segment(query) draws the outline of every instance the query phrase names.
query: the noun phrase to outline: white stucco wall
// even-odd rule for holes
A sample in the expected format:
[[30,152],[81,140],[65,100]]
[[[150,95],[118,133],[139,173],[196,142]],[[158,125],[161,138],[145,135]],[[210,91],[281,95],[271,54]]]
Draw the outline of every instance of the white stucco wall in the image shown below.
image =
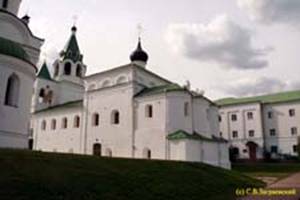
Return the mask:
[[[0,78],[1,82],[0,87],[0,127],[0,147],[12,147],[27,148],[28,144],[27,136],[28,136],[29,125],[30,115],[31,95],[33,91],[32,87],[35,77],[35,68],[31,65],[25,62],[15,58],[8,56],[0,55]],[[17,107],[8,106],[4,103],[7,84],[8,79],[12,74],[16,74],[19,79],[19,92],[18,97]]]
[[[83,122],[83,118],[82,107],[76,108],[65,108],[57,109],[52,111],[50,110],[46,112],[42,112],[35,114],[32,119],[33,133],[34,145],[34,149],[40,151],[52,152],[71,153],[75,153],[79,154],[82,153],[81,139],[84,127]],[[77,128],[74,127],[74,117],[79,115],[80,119],[80,126]],[[68,121],[66,129],[62,128],[62,122],[63,118],[67,118]],[[56,121],[56,129],[52,131],[51,123],[54,118]],[[42,124],[45,119],[46,123],[46,130],[42,130]]]

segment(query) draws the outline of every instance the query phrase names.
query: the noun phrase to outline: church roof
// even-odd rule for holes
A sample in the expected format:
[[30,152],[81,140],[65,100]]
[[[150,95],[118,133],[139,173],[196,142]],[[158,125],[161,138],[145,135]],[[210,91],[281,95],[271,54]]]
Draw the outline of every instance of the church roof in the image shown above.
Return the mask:
[[0,37],[0,54],[2,54],[14,57],[30,63],[31,63],[30,59],[28,55],[24,49],[23,49],[21,45],[13,41]]
[[235,98],[226,98],[215,101],[215,103],[216,103],[221,106],[226,106],[238,104],[257,103],[269,104],[272,103],[281,103],[293,101],[300,101],[300,90],[298,91],[289,91],[271,94],[265,95],[255,96],[251,97]]
[[75,100],[77,101],[65,102],[67,103],[57,105],[51,106],[47,108],[39,110],[34,113],[35,114],[43,112],[51,111],[60,110],[63,108],[75,108],[82,107],[83,105],[83,100]]
[[149,96],[157,94],[166,93],[164,92],[179,91],[185,91],[186,89],[176,84],[168,84],[164,85],[148,88],[143,89],[141,92],[136,95],[136,97],[140,97]]
[[70,59],[74,62],[81,61],[83,60],[83,56],[80,52],[79,46],[78,43],[76,36],[76,33],[77,29],[74,25],[72,28],[72,32],[71,36],[64,49],[61,53],[61,57],[63,60]]
[[45,61],[37,75],[38,78],[40,78],[52,81],[52,79],[46,63]]
[[202,135],[195,132],[192,134],[187,132],[183,130],[178,130],[178,131],[171,133],[167,136],[167,139],[170,140],[180,140],[184,139],[199,140],[205,141],[220,142],[227,142],[226,140],[222,138],[218,138],[214,136],[212,138],[206,137]]

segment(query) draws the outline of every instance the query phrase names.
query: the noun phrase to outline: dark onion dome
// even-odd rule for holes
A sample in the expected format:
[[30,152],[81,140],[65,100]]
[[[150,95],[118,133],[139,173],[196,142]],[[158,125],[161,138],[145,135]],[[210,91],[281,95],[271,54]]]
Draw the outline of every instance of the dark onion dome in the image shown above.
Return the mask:
[[77,31],[77,27],[74,25],[71,29],[72,32],[76,32]]
[[29,62],[31,63],[30,59],[28,55],[24,49],[23,49],[21,45],[17,43],[7,39],[0,37],[0,54],[2,54],[14,57],[20,59],[24,61]]
[[130,55],[130,59],[132,62],[137,61],[142,61],[146,63],[147,63],[148,59],[148,54],[144,51],[143,51],[141,43],[141,39],[139,38],[137,47],[135,51]]

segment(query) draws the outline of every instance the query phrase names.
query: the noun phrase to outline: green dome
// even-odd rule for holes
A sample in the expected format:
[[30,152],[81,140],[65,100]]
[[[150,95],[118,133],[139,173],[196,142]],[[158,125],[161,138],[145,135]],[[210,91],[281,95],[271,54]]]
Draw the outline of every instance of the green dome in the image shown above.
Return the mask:
[[2,54],[14,57],[22,60],[27,62],[31,62],[28,55],[24,49],[23,49],[21,45],[17,43],[7,39],[0,37],[0,54]]

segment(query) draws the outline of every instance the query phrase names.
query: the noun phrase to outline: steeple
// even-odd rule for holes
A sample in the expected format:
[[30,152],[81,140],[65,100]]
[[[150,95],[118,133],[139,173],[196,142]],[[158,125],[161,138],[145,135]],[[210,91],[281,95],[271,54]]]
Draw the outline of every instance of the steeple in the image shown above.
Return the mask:
[[78,27],[74,26],[71,29],[71,36],[64,49],[60,54],[60,56],[63,61],[67,59],[69,59],[73,61],[75,63],[79,61],[82,62],[83,58],[83,56],[80,52],[80,51],[76,36],[77,28]]
[[50,73],[47,66],[46,62],[45,61],[37,75],[38,78],[40,78],[48,80],[52,80]]
[[130,58],[131,62],[135,63],[144,67],[146,66],[148,59],[148,55],[142,48],[141,42],[141,38],[139,36],[138,41],[137,48],[132,53],[130,56]]

